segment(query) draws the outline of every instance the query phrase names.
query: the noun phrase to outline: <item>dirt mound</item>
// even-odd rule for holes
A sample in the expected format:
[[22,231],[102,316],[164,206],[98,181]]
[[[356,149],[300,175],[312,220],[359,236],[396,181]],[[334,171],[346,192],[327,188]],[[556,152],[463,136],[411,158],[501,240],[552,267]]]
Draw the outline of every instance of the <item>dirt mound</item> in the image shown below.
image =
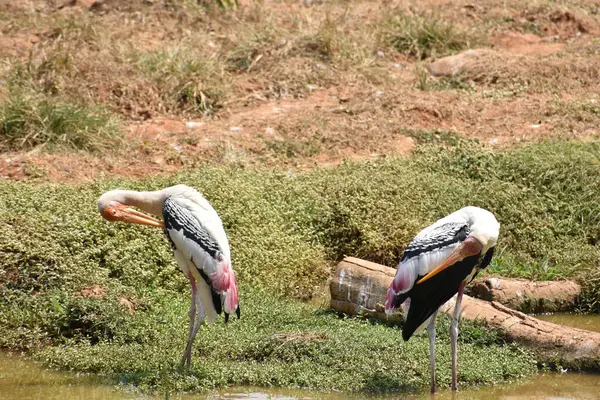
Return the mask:
[[39,41],[39,37],[35,35],[31,34],[18,33],[11,35],[3,35],[0,31],[0,56],[10,56],[23,55],[27,53],[35,43]]
[[450,77],[469,75],[468,72],[488,64],[488,71],[492,63],[502,58],[501,53],[487,49],[471,49],[459,54],[442,58],[434,62],[427,65],[427,69],[433,76]]
[[456,77],[486,85],[520,85],[528,88],[533,92],[540,92],[549,86],[562,90],[597,86],[600,76],[600,71],[596,66],[600,64],[600,56],[590,57],[598,63],[594,65],[589,61],[574,57],[567,65],[561,58],[542,58],[531,55],[516,54],[488,49],[474,49],[452,56],[442,58],[428,65],[427,69],[433,76],[444,77]]
[[552,43],[544,42],[542,38],[533,34],[524,34],[513,32],[505,32],[489,39],[489,41],[496,49],[503,49],[511,53],[536,55],[545,56],[553,54],[560,50],[565,46],[561,43]]
[[105,297],[106,295],[106,289],[103,287],[96,284],[83,289],[78,296],[78,297],[85,298],[91,298],[100,299]]
[[554,10],[549,12],[540,14],[535,12],[525,14],[524,17],[528,23],[533,24],[539,28],[540,32],[545,36],[558,36],[561,38],[573,37],[583,33],[591,33],[597,30],[597,21],[592,18],[574,13],[570,11]]

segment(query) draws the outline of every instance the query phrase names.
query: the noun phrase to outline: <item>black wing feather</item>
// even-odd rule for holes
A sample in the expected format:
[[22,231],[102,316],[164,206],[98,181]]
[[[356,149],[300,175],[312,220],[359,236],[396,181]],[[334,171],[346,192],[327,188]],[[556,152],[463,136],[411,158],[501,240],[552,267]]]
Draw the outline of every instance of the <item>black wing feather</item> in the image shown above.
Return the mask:
[[216,259],[222,251],[217,242],[188,209],[179,205],[176,200],[169,197],[165,200],[163,207],[163,216],[165,224],[165,229],[183,230],[184,236],[198,244],[200,247],[212,257]]
[[424,253],[431,252],[451,245],[455,243],[464,241],[470,232],[468,224],[452,222],[441,225],[427,234],[428,235],[414,239],[406,248],[402,257],[401,262],[412,258]]
[[464,259],[439,273],[423,283],[415,285],[406,295],[411,298],[409,311],[402,329],[403,338],[406,342],[421,324],[426,320],[441,306],[457,293],[460,284],[472,271],[476,267],[480,257],[476,255]]
[[[188,209],[179,205],[176,200],[169,197],[165,200],[163,207],[163,216],[165,224],[165,233],[170,242],[173,249],[177,249],[169,234],[168,230],[183,231],[183,235],[196,243],[208,254],[216,260],[221,257],[222,251],[217,242]],[[222,302],[221,295],[212,287],[210,279],[204,271],[195,264],[193,259],[189,260],[195,265],[201,276],[211,289],[211,295],[214,308],[218,314],[222,314]]]

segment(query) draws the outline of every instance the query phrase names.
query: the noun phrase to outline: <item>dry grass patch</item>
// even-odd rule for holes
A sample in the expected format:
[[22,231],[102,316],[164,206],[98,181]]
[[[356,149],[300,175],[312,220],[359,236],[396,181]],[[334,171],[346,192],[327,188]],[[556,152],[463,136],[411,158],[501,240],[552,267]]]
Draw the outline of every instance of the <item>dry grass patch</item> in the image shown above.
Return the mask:
[[382,30],[382,41],[401,53],[421,59],[447,55],[468,48],[486,43],[482,35],[473,29],[467,30],[458,26],[451,21],[443,19],[436,15],[412,16],[400,12],[392,15],[387,22]]
[[224,70],[224,66],[216,54],[203,54],[195,51],[191,45],[182,43],[182,46],[165,51],[141,54],[135,64],[137,70],[142,78],[148,78],[154,85],[154,89],[162,101],[162,105],[167,113],[178,113],[186,115],[210,114],[217,110],[226,98],[227,94],[228,78]]
[[140,2],[127,6],[112,6],[101,12],[85,12],[75,7],[56,11],[44,5],[43,12],[8,13],[12,22],[4,29],[14,33],[17,25],[33,27],[40,33],[40,40],[28,55],[9,59],[6,77],[17,76],[26,85],[51,95],[64,95],[77,102],[95,103],[104,102],[128,118],[145,119],[165,114],[189,117],[211,115],[229,102],[237,101],[247,93],[263,98],[300,97],[317,87],[328,87],[344,80],[347,73],[363,75],[374,81],[381,81],[383,74],[377,62],[377,22],[356,19],[348,9],[341,13],[338,4],[330,6],[323,12],[322,7],[296,9],[292,12],[284,12],[279,8],[255,4],[225,13],[216,12],[188,1],[172,1],[148,6]]
[[118,144],[121,140],[121,131],[116,118],[103,107],[99,106],[82,106],[60,101],[36,94],[12,90],[5,99],[0,100],[0,148],[4,151],[26,150],[40,145],[52,150],[60,148],[67,149],[94,151],[105,150]]
[[377,25],[367,21],[357,21],[348,13],[330,12],[318,13],[312,9],[286,14],[278,13],[260,5],[255,5],[243,14],[235,26],[225,26],[227,33],[220,41],[222,47],[220,51],[227,63],[229,70],[243,77],[248,77],[253,84],[253,91],[264,98],[292,97],[300,97],[317,87],[328,87],[345,80],[349,72],[363,75],[368,79],[377,80],[380,70],[377,61]]

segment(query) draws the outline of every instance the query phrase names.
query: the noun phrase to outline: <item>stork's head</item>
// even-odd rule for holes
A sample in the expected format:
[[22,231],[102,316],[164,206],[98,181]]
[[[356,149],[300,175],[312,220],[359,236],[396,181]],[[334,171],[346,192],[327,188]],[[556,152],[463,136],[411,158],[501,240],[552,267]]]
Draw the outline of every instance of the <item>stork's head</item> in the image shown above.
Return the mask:
[[476,239],[482,246],[481,252],[484,254],[491,248],[496,246],[499,234],[500,225],[494,215],[490,212],[484,209],[477,207],[469,206],[462,209],[466,218],[470,226],[470,232],[469,237]]
[[454,251],[434,269],[418,281],[417,284],[424,282],[436,275],[445,269],[459,262],[468,257],[485,255],[489,249],[495,247],[498,239],[500,225],[492,213],[484,209],[477,207],[469,206],[458,210],[446,218],[457,218],[462,221],[466,221],[469,226],[469,234],[464,241],[458,245]]
[[105,192],[98,200],[98,209],[103,218],[109,221],[119,221],[159,227],[164,227],[163,222],[157,219],[131,208],[128,204],[128,198],[127,193],[130,191],[116,190]]

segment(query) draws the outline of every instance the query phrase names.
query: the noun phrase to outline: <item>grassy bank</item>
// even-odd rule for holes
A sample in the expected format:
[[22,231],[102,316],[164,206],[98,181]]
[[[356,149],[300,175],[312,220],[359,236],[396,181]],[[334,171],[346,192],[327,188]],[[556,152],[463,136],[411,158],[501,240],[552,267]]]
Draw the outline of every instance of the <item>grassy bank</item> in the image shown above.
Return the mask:
[[[149,388],[193,390],[230,384],[276,385],[349,390],[388,390],[421,389],[428,386],[425,337],[417,337],[403,344],[397,329],[358,320],[342,320],[322,309],[293,300],[312,298],[323,286],[335,261],[346,253],[395,266],[404,246],[421,227],[466,204],[480,205],[495,212],[502,225],[499,251],[489,273],[545,279],[598,275],[600,225],[596,194],[600,184],[599,143],[564,142],[529,145],[505,152],[491,152],[474,142],[459,140],[453,145],[438,143],[420,144],[413,157],[369,163],[347,163],[338,167],[297,174],[227,168],[208,167],[169,178],[155,178],[143,182],[107,181],[75,188],[67,185],[0,183],[0,222],[5,233],[0,239],[0,346],[28,348],[57,367],[115,375],[123,381]],[[221,214],[228,234],[242,294],[242,319],[225,328],[222,324],[203,328],[196,344],[192,372],[180,374],[173,369],[183,348],[187,326],[188,289],[159,230],[104,222],[97,214],[96,199],[105,190],[116,187],[151,189],[182,182],[200,188]],[[495,334],[475,325],[465,325],[460,353],[461,381],[466,384],[489,384],[533,372],[533,360],[520,349],[502,344]],[[445,384],[449,382],[448,326],[440,328],[440,380]],[[584,309],[598,311],[598,285],[585,284]]]

